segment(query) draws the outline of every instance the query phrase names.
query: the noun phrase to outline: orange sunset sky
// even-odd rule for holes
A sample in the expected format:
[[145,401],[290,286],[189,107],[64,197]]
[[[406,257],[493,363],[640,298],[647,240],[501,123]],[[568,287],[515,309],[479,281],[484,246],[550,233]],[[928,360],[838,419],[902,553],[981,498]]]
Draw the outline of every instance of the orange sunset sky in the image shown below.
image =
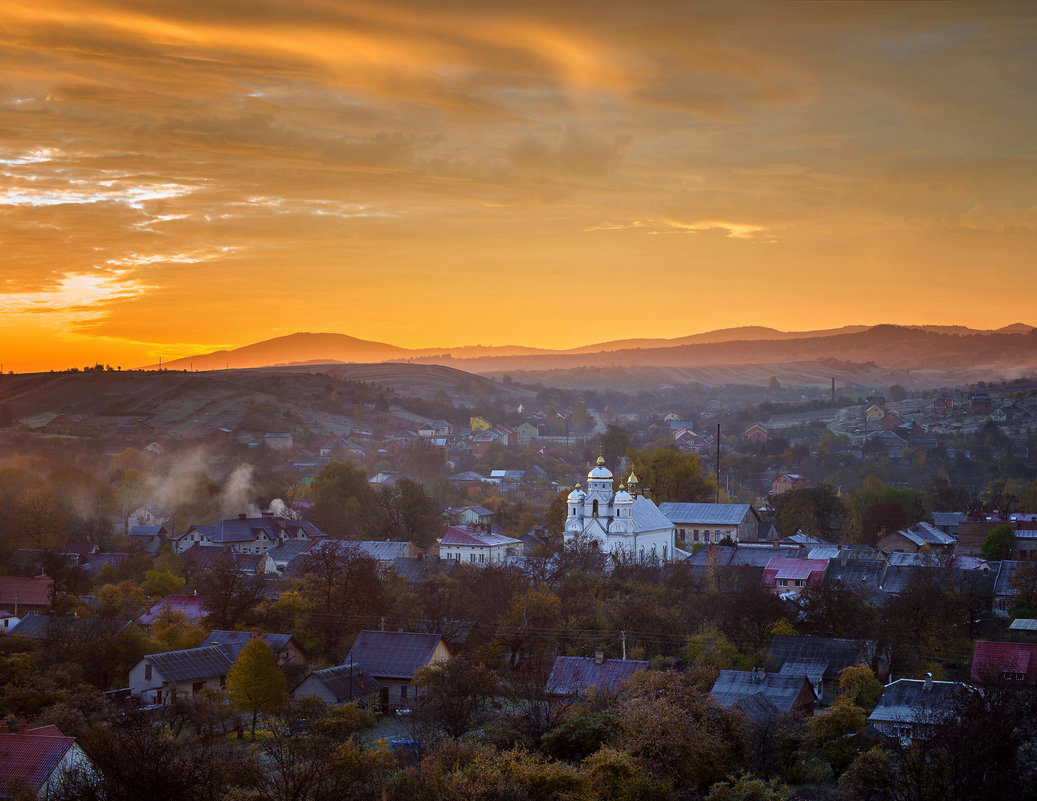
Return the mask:
[[335,331],[410,347],[482,343],[567,347],[621,337],[675,336],[748,323],[800,330],[856,323],[937,323],[989,328],[1033,319],[1037,287],[1037,6],[1029,2],[478,2],[283,0],[6,0],[0,14],[0,363],[16,372],[106,362],[125,368],[300,331]]

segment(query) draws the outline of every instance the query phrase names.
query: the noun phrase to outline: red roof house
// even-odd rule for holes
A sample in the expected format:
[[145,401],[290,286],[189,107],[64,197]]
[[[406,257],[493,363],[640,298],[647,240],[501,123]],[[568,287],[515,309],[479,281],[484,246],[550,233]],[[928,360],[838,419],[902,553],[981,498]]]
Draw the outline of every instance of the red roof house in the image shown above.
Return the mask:
[[36,576],[31,578],[11,576],[2,576],[0,580],[0,610],[8,611],[20,616],[26,612],[33,611],[44,611],[50,607],[53,584],[53,580],[46,576]]
[[974,681],[1033,685],[1037,684],[1037,643],[1028,643],[977,641],[971,669],[971,677]]
[[5,723],[0,726],[0,794],[13,784],[24,786],[37,797],[45,797],[52,785],[58,781],[65,771],[74,768],[90,770],[89,760],[72,737],[65,737],[56,726],[51,725],[15,732],[8,732]]
[[818,586],[822,580],[828,565],[828,559],[807,559],[776,557],[770,559],[764,569],[763,578],[763,586],[772,589],[779,594],[791,590],[800,591]]

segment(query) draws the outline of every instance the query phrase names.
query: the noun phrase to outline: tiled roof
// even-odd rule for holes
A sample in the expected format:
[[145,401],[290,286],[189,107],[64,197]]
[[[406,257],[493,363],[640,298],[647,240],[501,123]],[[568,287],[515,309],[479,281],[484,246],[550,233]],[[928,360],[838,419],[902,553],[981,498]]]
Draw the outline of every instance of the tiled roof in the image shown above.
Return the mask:
[[780,713],[785,713],[792,709],[803,688],[805,680],[804,675],[794,676],[751,671],[722,670],[709,694],[723,707],[730,707],[743,698],[758,692],[763,692]]
[[977,641],[971,669],[972,680],[981,681],[1001,680],[1003,673],[1022,674],[1027,683],[1034,683],[1037,679],[1037,643],[1020,643]]
[[364,630],[360,632],[345,662],[363,665],[375,677],[395,678],[410,680],[418,669],[427,666],[442,639],[441,635],[409,632],[392,632]]
[[[232,661],[236,661],[241,651],[252,639],[252,633],[226,630],[214,630],[206,638],[200,646],[205,647],[218,645],[226,651]],[[279,633],[260,633],[259,636],[266,641],[275,655],[281,652],[289,643],[292,639],[292,635]]]
[[362,697],[379,691],[382,685],[358,664],[349,665],[348,660],[346,664],[315,671],[307,678],[317,680],[340,702]]
[[558,656],[555,661],[546,685],[547,695],[566,696],[577,696],[592,687],[602,691],[615,691],[623,684],[638,670],[648,668],[649,662],[640,660],[627,660],[605,659],[599,664],[592,658]]
[[22,733],[0,733],[0,793],[4,791],[12,781],[23,781],[34,794],[38,793],[75,743],[75,738],[62,736],[59,732],[55,735],[56,728],[48,726]]
[[49,598],[53,582],[49,577],[36,577],[30,578],[6,576],[0,578],[0,604],[8,605],[47,606],[50,602]]
[[694,503],[685,503],[665,502],[660,504],[658,508],[666,518],[674,524],[693,525],[738,525],[749,512],[750,504]]
[[211,542],[218,543],[245,542],[254,541],[261,533],[265,533],[270,540],[278,540],[283,533],[293,537],[301,530],[311,537],[323,537],[324,535],[317,527],[305,520],[295,521],[280,517],[254,517],[250,518],[231,518],[204,525],[192,525],[184,535],[185,536],[196,530],[206,536]]
[[143,658],[152,664],[165,682],[197,681],[227,675],[233,665],[233,661],[221,646],[208,646],[196,648],[149,655]]

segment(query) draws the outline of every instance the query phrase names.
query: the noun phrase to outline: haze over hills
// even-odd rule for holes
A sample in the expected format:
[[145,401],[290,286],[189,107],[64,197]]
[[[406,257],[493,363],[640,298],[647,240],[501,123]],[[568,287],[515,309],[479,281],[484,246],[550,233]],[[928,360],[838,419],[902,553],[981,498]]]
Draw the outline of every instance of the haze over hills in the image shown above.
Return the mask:
[[815,373],[801,366],[826,359],[891,371],[920,371],[939,384],[958,371],[986,377],[1013,377],[1037,371],[1037,337],[1032,326],[1018,323],[994,331],[969,329],[961,326],[855,326],[807,332],[784,332],[757,326],[732,328],[674,339],[618,340],[564,350],[537,349],[520,346],[468,346],[460,348],[410,349],[333,333],[296,333],[235,349],[181,359],[162,365],[168,368],[203,370],[342,363],[413,362],[454,366],[474,373],[501,373],[505,371],[568,370],[586,368],[710,368],[755,365],[753,372],[779,372],[777,366],[799,364],[791,372]]

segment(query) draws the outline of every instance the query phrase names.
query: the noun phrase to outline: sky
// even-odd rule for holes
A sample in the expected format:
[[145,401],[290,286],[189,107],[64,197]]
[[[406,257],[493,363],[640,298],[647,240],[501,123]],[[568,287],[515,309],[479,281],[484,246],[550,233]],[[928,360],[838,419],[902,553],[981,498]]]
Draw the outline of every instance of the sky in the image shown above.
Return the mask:
[[6,0],[0,7],[0,358],[3,370],[42,370],[102,362],[127,368],[302,331],[331,331],[408,347],[514,344],[559,348],[628,337],[674,337],[742,324],[804,331],[856,323],[930,323],[992,328],[1014,322],[1033,323],[1037,281],[1037,6],[1028,2],[558,2],[267,0]]

